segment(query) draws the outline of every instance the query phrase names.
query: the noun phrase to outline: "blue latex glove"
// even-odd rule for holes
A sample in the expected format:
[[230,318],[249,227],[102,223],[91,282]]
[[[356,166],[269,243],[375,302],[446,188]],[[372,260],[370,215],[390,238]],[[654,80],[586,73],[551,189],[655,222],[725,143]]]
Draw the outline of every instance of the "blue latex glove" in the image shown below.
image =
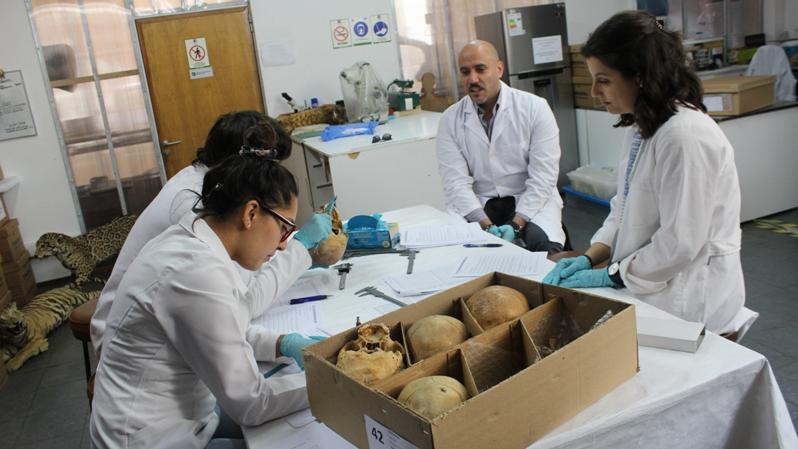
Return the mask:
[[604,269],[591,269],[579,271],[575,273],[566,279],[562,279],[559,285],[563,287],[572,288],[583,288],[606,287],[615,287],[615,283],[609,277],[608,271],[605,267]]
[[296,234],[294,238],[304,245],[308,249],[315,248],[320,242],[328,237],[332,230],[332,223],[330,215],[315,213],[302,227]]
[[562,280],[571,276],[578,271],[587,270],[591,269],[592,267],[587,257],[583,256],[576,257],[560,259],[555,266],[546,276],[543,280],[544,283],[555,285],[560,285]]
[[486,231],[491,234],[510,242],[514,240],[515,236],[515,232],[511,225],[503,225],[501,226],[491,225]]
[[316,336],[305,337],[297,333],[289,333],[291,334],[286,334],[281,337],[279,351],[284,356],[293,358],[300,367],[300,368],[304,370],[304,365],[302,352],[305,347],[326,339],[326,337]]

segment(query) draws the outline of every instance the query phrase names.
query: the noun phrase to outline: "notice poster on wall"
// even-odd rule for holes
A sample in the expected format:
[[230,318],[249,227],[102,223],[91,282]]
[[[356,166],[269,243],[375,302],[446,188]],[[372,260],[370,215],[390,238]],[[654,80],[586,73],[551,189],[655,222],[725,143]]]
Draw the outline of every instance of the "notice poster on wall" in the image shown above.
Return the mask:
[[3,72],[0,76],[0,140],[4,140],[28,136],[33,136],[37,134],[21,72],[20,70]]
[[532,39],[533,55],[533,60],[534,64],[539,64],[563,61],[562,39],[560,34]]

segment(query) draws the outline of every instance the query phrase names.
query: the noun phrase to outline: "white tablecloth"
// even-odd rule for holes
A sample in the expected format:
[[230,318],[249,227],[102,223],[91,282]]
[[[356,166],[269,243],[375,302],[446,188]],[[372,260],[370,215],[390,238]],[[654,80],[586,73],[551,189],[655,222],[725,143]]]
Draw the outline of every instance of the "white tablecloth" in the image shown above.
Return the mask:
[[[640,371],[635,376],[534,444],[529,448],[630,448],[731,449],[798,448],[798,439],[784,400],[768,362],[762,355],[709,332],[696,354],[643,347],[639,348]],[[317,276],[336,293],[332,299],[317,302],[321,320],[335,327],[354,324],[353,313],[361,314],[364,321],[397,307],[374,297],[358,298],[353,292],[367,285],[375,285],[386,293],[392,290],[380,279],[385,275],[405,272],[408,258],[395,255],[379,255],[352,259],[353,266],[344,291],[336,291],[338,276],[334,270],[311,270],[306,276]],[[285,448],[354,448],[321,423],[284,418],[243,430],[246,441],[250,449]],[[508,244],[498,248],[465,248],[458,246],[421,250],[415,262],[414,272],[430,270],[477,251],[488,251],[492,254],[516,254],[523,249]],[[447,219],[447,214],[425,206],[418,206],[385,214],[386,220],[399,222],[402,227]],[[635,304],[637,316],[673,317],[630,296],[624,290],[596,289],[595,293]],[[542,276],[529,276],[538,282]]]

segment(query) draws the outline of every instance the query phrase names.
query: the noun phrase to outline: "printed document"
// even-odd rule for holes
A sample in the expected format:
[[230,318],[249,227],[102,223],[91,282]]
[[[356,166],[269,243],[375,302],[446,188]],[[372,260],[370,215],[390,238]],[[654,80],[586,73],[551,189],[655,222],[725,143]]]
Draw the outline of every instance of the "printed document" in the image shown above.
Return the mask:
[[544,275],[553,267],[554,263],[548,260],[546,252],[529,252],[528,254],[520,255],[489,255],[469,256],[465,258],[453,276],[460,277],[474,277],[483,275],[495,271],[519,276]]

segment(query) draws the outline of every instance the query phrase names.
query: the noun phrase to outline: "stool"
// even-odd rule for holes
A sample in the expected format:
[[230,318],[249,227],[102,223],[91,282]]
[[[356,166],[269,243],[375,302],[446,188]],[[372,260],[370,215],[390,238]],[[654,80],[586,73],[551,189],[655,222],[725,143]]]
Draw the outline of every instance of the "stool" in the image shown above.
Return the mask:
[[79,306],[72,311],[68,317],[73,336],[82,343],[83,349],[85,375],[87,383],[87,395],[90,402],[93,396],[93,375],[91,371],[91,366],[89,350],[89,345],[91,341],[90,326],[91,319],[96,308],[98,300],[94,299]]

